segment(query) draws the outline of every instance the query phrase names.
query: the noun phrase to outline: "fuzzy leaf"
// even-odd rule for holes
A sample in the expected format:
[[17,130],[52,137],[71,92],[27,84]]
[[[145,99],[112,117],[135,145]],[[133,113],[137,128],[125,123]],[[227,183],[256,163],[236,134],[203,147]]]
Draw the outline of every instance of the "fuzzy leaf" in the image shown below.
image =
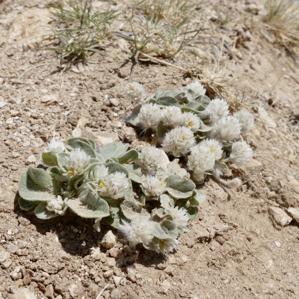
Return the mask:
[[120,172],[125,173],[128,177],[128,172],[126,168],[122,165],[118,163],[114,162],[109,162],[111,163],[107,163],[106,165],[109,170],[109,173]]
[[161,208],[162,207],[166,209],[172,207],[174,207],[174,200],[169,196],[165,194],[162,194],[160,197]]
[[119,158],[126,154],[128,147],[128,145],[126,145],[120,142],[114,142],[116,143],[112,143],[101,146],[98,150],[99,155],[104,158],[105,162],[106,161],[109,159],[115,158]]
[[141,205],[136,201],[124,200],[121,205],[121,210],[124,215],[127,219],[131,219],[134,218],[135,215],[140,213],[142,209]]
[[49,192],[44,191],[40,186],[36,185],[26,171],[26,172],[21,175],[21,177],[19,187],[19,193],[21,197],[25,200],[30,201],[43,201],[45,202],[50,200],[54,198],[54,195],[49,193]]
[[27,201],[25,200],[20,196],[17,197],[17,198],[20,209],[24,211],[29,211],[33,209],[36,205],[36,203],[31,201]]
[[52,178],[50,174],[45,170],[41,168],[35,168],[29,167],[27,171],[28,174],[31,180],[38,186],[43,190],[47,190],[51,188],[52,186]]
[[73,148],[79,148],[85,152],[88,156],[95,158],[96,156],[95,147],[95,143],[91,140],[83,138],[71,138],[67,140],[67,144],[71,146]]
[[184,199],[189,198],[193,195],[193,191],[186,192],[182,192],[172,188],[166,188],[166,190],[169,194],[170,195],[174,198],[177,199]]
[[43,153],[42,154],[42,160],[44,164],[51,167],[52,166],[56,166],[58,165],[58,161],[56,153],[50,152],[45,152]]
[[166,179],[167,187],[174,189],[181,192],[189,192],[194,190],[196,186],[195,186],[194,182],[189,179],[180,177],[175,175],[171,175],[173,176],[170,176]]
[[38,204],[34,210],[34,214],[35,212],[36,217],[42,220],[48,220],[59,216],[59,215],[53,212],[48,211],[46,208],[46,203],[40,203],[39,206]]
[[174,97],[168,96],[162,96],[154,100],[155,103],[159,105],[166,106],[175,106],[179,103],[177,101]]
[[121,164],[129,163],[138,159],[139,156],[137,151],[133,149],[130,150],[125,153],[125,154],[118,158],[118,162]]

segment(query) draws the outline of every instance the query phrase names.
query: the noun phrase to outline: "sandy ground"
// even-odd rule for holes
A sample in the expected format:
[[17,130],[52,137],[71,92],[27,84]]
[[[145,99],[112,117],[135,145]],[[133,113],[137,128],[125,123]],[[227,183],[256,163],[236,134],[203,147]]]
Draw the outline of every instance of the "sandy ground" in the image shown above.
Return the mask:
[[[248,107],[256,119],[256,127],[249,135],[248,140],[255,150],[255,160],[242,172],[242,186],[227,193],[212,180],[203,188],[209,199],[201,207],[198,219],[190,224],[190,230],[181,237],[177,252],[164,260],[146,251],[140,251],[138,256],[132,256],[118,244],[109,251],[98,250],[100,236],[90,228],[89,224],[76,219],[66,219],[59,222],[41,223],[29,215],[24,214],[13,206],[20,173],[28,165],[37,163],[41,151],[53,134],[68,137],[78,124],[84,123],[87,131],[97,136],[106,134],[134,144],[136,138],[132,129],[124,127],[124,119],[139,100],[128,96],[127,84],[134,81],[141,83],[148,92],[167,87],[176,87],[191,81],[177,68],[155,64],[136,65],[130,76],[130,65],[120,68],[129,55],[123,40],[111,39],[104,50],[92,56],[88,65],[75,67],[65,72],[59,71],[59,61],[53,52],[48,50],[53,23],[45,1],[1,0],[0,6],[0,220],[0,298],[7,298],[19,287],[25,286],[35,292],[38,298],[201,298],[299,298],[299,228],[295,221],[282,228],[270,219],[269,207],[279,207],[284,210],[290,207],[299,207],[299,68],[283,51],[264,40],[252,1],[214,1],[205,7],[205,25],[208,30],[198,37],[196,47],[201,55],[195,59],[187,51],[170,63],[185,66],[193,62],[192,67],[209,72],[225,79],[225,90],[231,104]],[[216,48],[220,53],[219,65],[208,59]],[[222,15],[229,16],[229,20],[223,24]]]

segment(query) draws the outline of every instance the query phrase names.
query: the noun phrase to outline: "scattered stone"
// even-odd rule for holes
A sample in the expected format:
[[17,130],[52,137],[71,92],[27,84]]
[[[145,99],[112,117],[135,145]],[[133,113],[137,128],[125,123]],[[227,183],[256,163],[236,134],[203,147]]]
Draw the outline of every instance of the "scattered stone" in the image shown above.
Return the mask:
[[26,161],[29,163],[36,163],[37,160],[35,156],[34,155],[30,155],[27,159]]
[[219,235],[215,237],[215,240],[221,245],[223,245],[225,242],[226,241],[224,237]]
[[110,249],[115,246],[116,242],[116,237],[110,229],[103,237],[101,242],[100,244],[106,249]]
[[22,278],[22,275],[21,266],[17,266],[10,274],[10,276],[13,280],[17,280]]
[[12,264],[12,260],[10,259],[8,259],[1,264],[4,269],[8,269]]
[[2,264],[9,259],[10,255],[10,253],[3,248],[0,248],[0,264]]
[[119,104],[119,100],[115,98],[112,98],[109,100],[112,105],[114,106],[118,106]]
[[118,141],[118,136],[116,134],[112,133],[108,134],[103,135],[105,134],[98,135],[96,136],[97,142],[101,145],[103,145],[111,143]]
[[81,298],[81,297],[83,294],[83,287],[81,282],[79,281],[77,281],[77,282],[70,285],[68,289],[71,296],[71,297],[75,299],[76,298]]
[[52,284],[50,284],[46,286],[45,291],[45,295],[46,297],[51,299],[54,298],[54,289]]
[[112,276],[113,274],[113,270],[109,270],[107,271],[102,275],[106,278],[108,278]]
[[8,104],[4,101],[0,100],[0,109],[6,106]]
[[122,277],[114,275],[113,278],[113,280],[116,286],[118,286],[122,283],[120,282],[124,279]]
[[132,267],[128,267],[127,269],[128,273],[127,276],[128,280],[130,280],[132,282],[136,282],[136,274],[133,268]]
[[110,298],[113,299],[119,299],[121,298],[121,294],[120,290],[119,290],[115,288],[116,289],[113,289],[110,295]]
[[299,223],[299,208],[291,208],[293,207],[289,208],[288,209],[287,211],[288,213],[298,225]]
[[117,258],[120,252],[120,249],[116,247],[114,247],[110,249],[109,252],[108,252],[111,257],[116,258]]
[[269,210],[270,215],[272,220],[273,221],[277,224],[283,227],[289,224],[292,220],[292,218],[285,212],[281,209],[277,207],[270,207]]
[[107,258],[107,261],[106,262],[109,267],[114,267],[116,264],[116,262],[114,258]]
[[37,299],[37,298],[33,292],[32,293],[29,289],[23,288],[19,288],[21,289],[16,290],[13,295],[10,296],[9,299]]

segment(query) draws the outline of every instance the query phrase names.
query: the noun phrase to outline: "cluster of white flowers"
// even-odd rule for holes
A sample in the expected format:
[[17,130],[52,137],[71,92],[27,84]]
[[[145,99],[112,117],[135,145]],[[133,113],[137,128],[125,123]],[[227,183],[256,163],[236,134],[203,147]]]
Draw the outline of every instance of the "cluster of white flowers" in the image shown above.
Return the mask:
[[162,118],[163,114],[161,107],[161,106],[154,104],[148,103],[150,104],[143,104],[141,108],[138,115],[138,119],[145,129],[156,129],[158,125]]
[[195,143],[195,139],[193,133],[189,128],[185,127],[177,127],[168,132],[165,136],[163,141],[162,146],[165,151],[166,152],[176,157],[180,157],[187,154]]
[[254,118],[252,114],[246,110],[243,109],[235,113],[234,114],[234,118],[235,116],[238,120],[241,126],[241,129],[242,133],[245,133],[250,130],[254,127]]
[[197,80],[194,81],[186,86],[182,88],[182,91],[186,92],[192,95],[193,96],[202,96],[206,94],[206,90],[202,84]]
[[207,139],[192,148],[190,154],[188,158],[187,166],[193,173],[193,177],[197,182],[201,182],[203,180],[206,173],[213,170],[215,166],[216,161],[221,160],[223,153],[221,144],[217,140]]
[[126,192],[129,186],[129,181],[127,177],[124,173],[120,172],[115,172],[110,174],[109,174],[99,181],[98,185],[101,196],[110,198],[115,199],[125,198],[124,197]]
[[161,118],[162,122],[163,120],[164,125],[166,125],[174,128],[175,127],[180,126],[182,123],[182,113],[180,108],[175,106],[168,106],[162,109],[163,112]]
[[252,148],[245,142],[243,141],[233,142],[232,146],[231,155],[230,153],[229,159],[231,162],[238,166],[242,166],[252,159],[253,152]]
[[161,195],[165,190],[166,186],[166,183],[160,178],[156,176],[153,176],[149,175],[147,176],[143,176],[142,181],[142,187],[144,192],[146,196],[153,197],[157,197]]
[[155,224],[151,219],[150,221],[150,216],[138,214],[136,214],[134,218],[129,222],[124,222],[119,226],[119,230],[129,242],[130,246],[134,247],[138,244],[142,244],[146,246],[148,246],[151,242],[153,238],[152,232],[152,228],[153,224]]
[[168,164],[166,172],[168,176],[173,175],[180,176],[178,177],[185,178],[190,178],[190,175],[188,171],[180,166],[179,161],[178,159],[175,159]]
[[47,147],[47,151],[50,152],[59,153],[63,153],[65,150],[65,146],[63,141],[59,139],[55,138],[52,138]]
[[98,181],[102,179],[108,175],[108,168],[106,166],[102,165],[96,165],[94,171],[93,175],[95,180]]
[[58,215],[63,215],[65,211],[65,205],[64,201],[61,196],[57,196],[47,202],[46,209],[50,212],[52,212]]
[[90,156],[87,155],[85,151],[84,151],[79,148],[75,148],[70,152],[69,157],[67,162],[68,166],[67,164],[68,169],[79,170],[83,169],[89,162],[90,160]]
[[140,150],[140,154],[137,163],[142,169],[145,173],[152,175],[154,175],[158,170],[162,169],[162,170],[166,169],[169,163],[169,160],[167,155],[164,151],[153,146],[142,146]]
[[199,117],[193,113],[189,112],[185,112],[187,113],[182,113],[181,118],[181,125],[186,127],[190,129],[195,132],[200,128],[201,124]]
[[232,116],[226,116],[224,117],[219,119],[214,125],[211,132],[211,137],[219,140],[229,142],[237,139],[240,138],[241,131],[241,127],[239,121],[236,117]]
[[229,108],[228,104],[224,99],[216,98],[210,102],[204,111],[204,115],[208,117],[211,123],[214,123],[220,119],[227,116],[229,113]]

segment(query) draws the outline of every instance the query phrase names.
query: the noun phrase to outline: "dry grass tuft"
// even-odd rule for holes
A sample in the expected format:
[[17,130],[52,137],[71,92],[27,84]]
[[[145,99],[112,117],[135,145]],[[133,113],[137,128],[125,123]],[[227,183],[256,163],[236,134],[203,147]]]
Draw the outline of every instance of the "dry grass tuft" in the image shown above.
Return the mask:
[[263,17],[263,21],[266,25],[267,30],[268,34],[267,36],[269,40],[282,46],[292,54],[294,48],[299,48],[299,2],[292,0],[266,0],[264,5],[266,11]]

